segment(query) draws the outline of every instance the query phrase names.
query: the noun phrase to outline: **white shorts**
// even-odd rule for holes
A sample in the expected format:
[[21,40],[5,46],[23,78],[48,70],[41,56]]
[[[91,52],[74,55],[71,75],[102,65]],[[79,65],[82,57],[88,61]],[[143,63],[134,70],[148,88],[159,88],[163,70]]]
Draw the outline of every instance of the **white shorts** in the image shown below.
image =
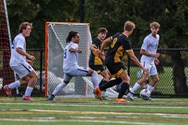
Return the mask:
[[32,71],[34,71],[33,67],[25,61],[22,61],[22,63],[20,63],[16,66],[10,66],[13,71],[20,77],[18,78],[22,78],[26,76]]
[[76,76],[74,77],[81,76],[86,76],[88,74],[89,68],[79,67],[78,68],[72,69],[68,71],[64,71],[64,80],[66,81],[70,81],[72,77]]
[[157,74],[157,69],[155,64],[147,61],[141,61],[141,63],[143,67],[148,69],[149,71],[149,76],[157,75],[158,73]]

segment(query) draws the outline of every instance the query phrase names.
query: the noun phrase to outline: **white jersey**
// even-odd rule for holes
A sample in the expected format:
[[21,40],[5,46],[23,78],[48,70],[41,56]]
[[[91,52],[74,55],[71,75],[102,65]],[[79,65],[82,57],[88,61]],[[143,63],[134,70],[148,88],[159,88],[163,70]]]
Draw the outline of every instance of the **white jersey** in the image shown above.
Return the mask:
[[20,64],[21,62],[26,60],[26,57],[20,54],[16,51],[16,48],[22,48],[24,52],[25,50],[26,52],[26,43],[25,38],[22,34],[21,32],[20,34],[19,34],[15,37],[11,47],[11,55],[10,62],[10,66],[16,66]]
[[73,69],[77,69],[79,67],[78,62],[78,52],[72,52],[68,51],[70,50],[70,48],[78,49],[78,44],[71,42],[65,47],[64,52],[64,58],[63,65],[63,69],[65,73]]
[[[157,33],[156,38],[151,35],[153,34],[148,34],[150,35],[146,36],[143,42],[141,49],[142,49],[149,53],[155,54],[157,52],[159,41],[160,36],[159,36]],[[146,61],[152,63],[154,63],[154,57],[143,55],[142,54],[141,61]]]

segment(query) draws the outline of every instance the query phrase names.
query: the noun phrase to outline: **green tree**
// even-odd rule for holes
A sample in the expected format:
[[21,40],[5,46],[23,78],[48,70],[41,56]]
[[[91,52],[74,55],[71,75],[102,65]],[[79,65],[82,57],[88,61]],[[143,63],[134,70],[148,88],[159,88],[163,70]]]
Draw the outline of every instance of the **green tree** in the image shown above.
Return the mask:
[[7,0],[7,3],[9,15],[10,24],[12,36],[13,38],[18,32],[18,27],[21,22],[26,21],[33,22],[33,29],[32,34],[28,39],[28,45],[27,43],[28,48],[44,48],[44,40],[45,26],[45,22],[72,22],[78,22],[79,20],[79,1],[71,0],[22,0],[17,0],[15,1],[11,0]]

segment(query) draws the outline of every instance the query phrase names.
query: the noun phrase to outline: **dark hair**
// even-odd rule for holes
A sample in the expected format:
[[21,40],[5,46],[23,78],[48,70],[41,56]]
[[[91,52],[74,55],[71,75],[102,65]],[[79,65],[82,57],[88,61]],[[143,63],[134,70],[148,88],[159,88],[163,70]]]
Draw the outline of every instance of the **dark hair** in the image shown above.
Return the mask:
[[97,33],[99,34],[100,33],[107,33],[108,31],[106,28],[102,27],[100,28],[99,28]]
[[22,33],[23,29],[26,29],[28,25],[29,26],[32,28],[32,23],[26,22],[22,22],[19,27],[19,33]]
[[73,37],[77,37],[75,36],[79,33],[75,31],[70,31],[66,39],[66,42],[70,42]]

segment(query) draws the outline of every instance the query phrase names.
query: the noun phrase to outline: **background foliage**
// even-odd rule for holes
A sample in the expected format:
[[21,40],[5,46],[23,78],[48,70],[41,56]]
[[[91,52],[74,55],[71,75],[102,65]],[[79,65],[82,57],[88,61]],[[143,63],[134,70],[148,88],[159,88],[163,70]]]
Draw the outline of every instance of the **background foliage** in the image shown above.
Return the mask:
[[[177,48],[178,47],[187,48],[188,32],[188,1],[184,0],[134,0],[108,0],[104,1],[100,0],[85,0],[85,6],[84,4],[85,13],[84,22],[90,23],[90,27],[93,37],[95,37],[97,29],[102,26],[106,27],[109,31],[109,35],[119,32],[123,31],[123,25],[126,20],[130,20],[135,22],[137,27],[131,38],[133,43],[134,48],[140,47],[143,39],[149,32],[149,23],[153,21],[158,21],[161,25],[160,33],[161,37],[160,46],[163,47]],[[80,0],[16,0],[7,0],[8,10],[12,36],[13,38],[17,33],[19,24],[23,21],[27,21],[32,22],[34,27],[32,35],[29,39],[28,48],[44,48],[44,40],[45,22],[49,21],[66,22],[80,22]]]

